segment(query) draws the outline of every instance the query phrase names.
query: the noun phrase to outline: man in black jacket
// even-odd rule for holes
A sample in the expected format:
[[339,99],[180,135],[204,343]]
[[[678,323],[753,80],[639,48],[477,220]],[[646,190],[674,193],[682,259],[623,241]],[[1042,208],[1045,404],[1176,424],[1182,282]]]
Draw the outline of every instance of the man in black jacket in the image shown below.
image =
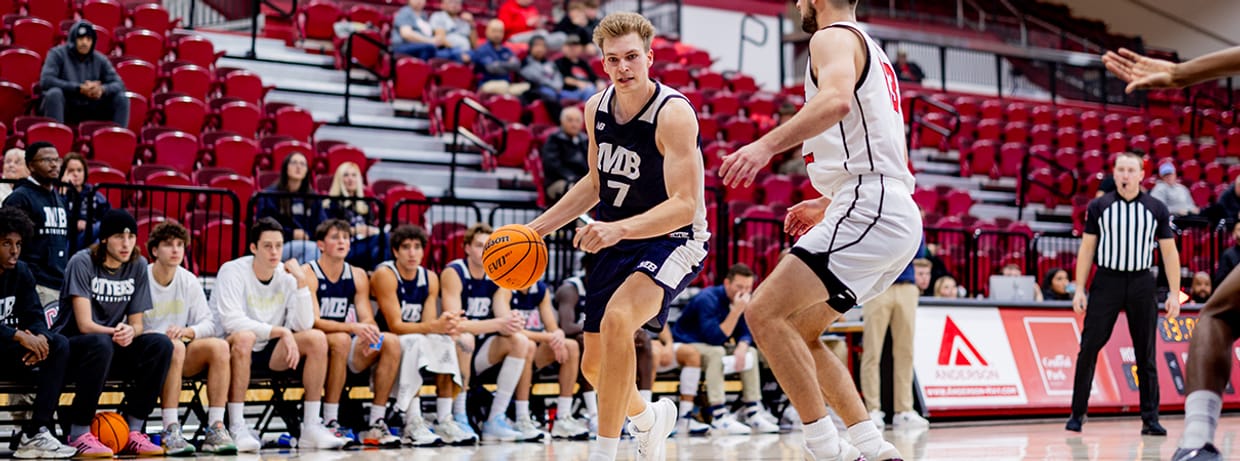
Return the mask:
[[568,107],[563,110],[560,117],[561,129],[548,138],[541,151],[543,165],[545,190],[549,204],[555,202],[577,181],[589,171],[587,156],[588,137],[583,131],[583,114],[577,107]]
[[1218,266],[1212,278],[1212,285],[1215,287],[1221,286],[1222,282],[1232,270],[1240,264],[1240,221],[1233,221],[1228,223],[1231,227],[1233,240],[1236,240],[1236,245],[1224,251],[1219,261]]
[[32,418],[24,424],[14,456],[18,458],[69,458],[76,454],[76,450],[63,444],[49,432],[62,389],[69,351],[67,338],[49,331],[42,307],[34,290],[35,280],[30,268],[19,260],[23,240],[32,234],[34,226],[22,211],[4,206],[0,211],[0,361],[10,378],[26,379],[32,375],[38,391],[35,397]]
[[4,200],[4,205],[17,208],[24,212],[34,224],[34,231],[25,242],[25,250],[20,257],[30,268],[34,274],[39,301],[45,306],[58,299],[68,255],[68,228],[67,209],[64,199],[54,189],[59,169],[60,156],[54,146],[47,142],[35,142],[26,147],[26,162],[31,175],[16,185],[14,191]]
[[49,51],[41,73],[40,85],[43,89],[43,114],[64,123],[74,124],[86,120],[97,120],[112,121],[121,126],[127,126],[129,119],[129,105],[124,84],[104,54],[95,51],[96,33],[92,24],[86,21],[79,21],[69,31],[67,43]]

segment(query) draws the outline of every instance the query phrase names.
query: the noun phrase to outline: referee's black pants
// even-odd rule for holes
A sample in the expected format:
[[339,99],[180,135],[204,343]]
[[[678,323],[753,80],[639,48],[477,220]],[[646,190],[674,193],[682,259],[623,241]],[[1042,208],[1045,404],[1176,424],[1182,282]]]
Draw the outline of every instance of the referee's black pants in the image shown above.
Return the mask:
[[1125,312],[1135,354],[1141,414],[1144,421],[1154,421],[1158,420],[1159,398],[1158,379],[1155,364],[1155,351],[1158,315],[1155,288],[1155,277],[1151,271],[1120,272],[1098,267],[1089,296],[1076,366],[1072,404],[1072,415],[1084,416],[1087,411],[1098,355],[1112,334],[1119,312]]

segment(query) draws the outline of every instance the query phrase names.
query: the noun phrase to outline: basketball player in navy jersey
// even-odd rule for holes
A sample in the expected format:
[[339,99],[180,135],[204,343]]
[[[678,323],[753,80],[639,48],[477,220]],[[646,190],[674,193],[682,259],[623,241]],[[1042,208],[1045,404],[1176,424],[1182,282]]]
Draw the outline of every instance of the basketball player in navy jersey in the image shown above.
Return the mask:
[[[372,295],[379,307],[378,321],[381,329],[400,336],[402,359],[396,392],[396,410],[403,412],[404,427],[401,433],[402,445],[429,446],[441,441],[453,445],[477,443],[479,437],[467,426],[463,427],[452,418],[452,401],[461,385],[458,349],[451,337],[460,334],[460,311],[438,314],[439,280],[435,273],[421,265],[428,240],[426,232],[419,226],[403,225],[389,232],[389,241],[393,259],[379,264],[371,278]],[[423,382],[421,368],[435,373],[437,423],[432,433],[422,416],[419,394]]]
[[[789,209],[784,230],[800,238],[790,252],[794,257],[782,258],[770,276],[757,288],[745,316],[760,349],[766,354],[770,367],[804,422],[805,450],[811,459],[853,461],[863,454],[869,461],[899,459],[900,453],[885,440],[866,412],[846,367],[818,338],[844,312],[873,299],[889,287],[911,261],[919,245],[922,228],[920,211],[911,198],[915,180],[909,170],[898,82],[882,48],[857,26],[854,0],[798,0],[803,29],[811,35],[805,80],[806,104],[798,114],[757,141],[725,157],[719,172],[728,187],[749,185],[775,154],[801,144],[808,174],[821,198],[800,203]],[[842,440],[829,417],[823,396],[847,424],[852,446]]]
[[579,375],[580,351],[578,343],[566,337],[564,332],[559,326],[548,285],[540,280],[527,289],[510,291],[510,305],[512,310],[519,313],[525,320],[524,335],[537,344],[527,357],[526,368],[522,375],[515,397],[517,404],[517,427],[533,424],[528,411],[528,402],[532,385],[533,372],[555,363],[559,364],[558,376],[559,392],[556,417],[551,434],[553,438],[579,439],[589,437],[589,427],[570,416],[575,384]]
[[[1188,394],[1185,403],[1185,427],[1172,461],[1217,461],[1223,459],[1219,449],[1213,443],[1222,408],[1222,396],[1231,374],[1232,358],[1232,346],[1240,337],[1240,275],[1234,269],[1219,285],[1200,312],[1190,343],[1188,361],[1185,365],[1185,383]],[[1128,84],[1126,91],[1130,93],[1137,90],[1179,88],[1231,75],[1240,74],[1240,47],[1233,47],[1179,63],[1146,57],[1126,49],[1106,53],[1102,58],[1107,68]]]
[[656,31],[648,20],[635,13],[612,13],[596,27],[594,39],[603,52],[603,64],[613,84],[586,102],[589,172],[549,210],[529,224],[540,235],[551,233],[594,209],[596,221],[578,229],[574,242],[579,249],[599,255],[587,287],[583,374],[595,385],[599,398],[599,435],[590,460],[614,460],[625,415],[631,419],[640,459],[664,459],[666,441],[677,421],[677,405],[666,398],[648,405],[639,395],[636,385],[634,333],[643,326],[658,331],[665,322],[669,304],[699,272],[707,252],[703,169],[695,110],[679,92],[648,78],[654,56],[650,45]]
[[[316,320],[313,326],[325,333],[328,341],[328,370],[326,378],[323,413],[328,429],[336,432],[339,437],[349,438],[337,421],[340,402],[348,373],[360,373],[373,367],[374,397],[367,422],[370,428],[361,435],[363,444],[375,446],[399,446],[400,440],[391,434],[384,419],[387,400],[395,381],[400,362],[401,350],[399,341],[395,336],[380,332],[377,326],[369,299],[370,289],[366,272],[345,262],[350,249],[352,227],[346,220],[328,219],[315,229],[315,239],[320,252],[319,258],[304,265],[306,272],[314,275],[306,280],[309,291],[314,294]],[[350,437],[346,444],[353,441]]]
[[[487,421],[483,424],[482,439],[487,440],[510,441],[538,440],[542,438],[541,432],[522,433],[514,428],[505,415],[525,366],[525,362],[534,344],[520,333],[524,327],[524,320],[509,310],[506,301],[501,305],[499,287],[487,277],[482,262],[482,254],[492,230],[489,226],[479,223],[470,227],[466,232],[464,241],[466,258],[450,261],[441,276],[443,312],[463,312],[460,343],[471,353],[461,364],[464,388],[469,389],[470,370],[482,373],[494,366],[502,363],[497,380],[496,389]],[[465,404],[466,391],[457,396],[454,408],[454,417],[468,426]]]

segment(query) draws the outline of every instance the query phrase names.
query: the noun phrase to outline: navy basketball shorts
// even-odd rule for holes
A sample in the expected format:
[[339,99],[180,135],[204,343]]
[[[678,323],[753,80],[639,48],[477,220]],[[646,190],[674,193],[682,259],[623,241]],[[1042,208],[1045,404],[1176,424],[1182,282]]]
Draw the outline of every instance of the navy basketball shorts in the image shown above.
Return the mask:
[[661,331],[667,319],[670,304],[700,273],[707,255],[707,242],[682,238],[662,237],[648,240],[622,242],[599,252],[586,282],[587,296],[585,307],[585,321],[583,327],[585,332],[598,333],[607,306],[616,290],[634,273],[646,274],[664,291],[659,313],[643,327],[654,332]]

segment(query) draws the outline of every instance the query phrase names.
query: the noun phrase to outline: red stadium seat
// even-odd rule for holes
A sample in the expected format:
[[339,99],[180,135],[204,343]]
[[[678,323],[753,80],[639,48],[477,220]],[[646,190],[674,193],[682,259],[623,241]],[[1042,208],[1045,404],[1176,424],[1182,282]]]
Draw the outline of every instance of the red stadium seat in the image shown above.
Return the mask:
[[14,83],[30,92],[39,80],[43,60],[41,56],[33,51],[21,48],[10,48],[0,52],[0,79]]
[[1226,182],[1225,171],[1222,165],[1213,161],[1206,164],[1203,169],[1203,176],[1204,180],[1211,185],[1218,185]]
[[129,31],[125,36],[120,39],[120,45],[126,56],[131,56],[138,59],[152,63],[158,63],[162,62],[166,52],[163,35],[153,31],[142,29]]
[[1000,147],[998,159],[998,172],[1000,177],[1010,177],[1014,178],[1020,175],[1021,162],[1029,150],[1026,145],[1019,143],[1005,143]]
[[223,79],[223,97],[237,98],[255,104],[262,104],[266,95],[273,87],[265,87],[260,77],[252,72],[244,70],[235,70],[227,73]]
[[1047,124],[1033,126],[1029,133],[1030,141],[1033,145],[1051,146],[1055,145],[1056,138],[1056,134],[1053,127]]
[[[208,275],[217,273],[222,264],[233,259],[240,254],[238,250],[239,240],[244,241],[244,225],[231,219],[219,219],[207,223],[203,232],[203,237],[195,241],[200,243],[194,246],[197,257],[199,271],[201,275]],[[239,238],[233,237],[239,234]]]
[[1176,160],[1180,162],[1196,159],[1197,155],[1197,148],[1191,140],[1181,140],[1176,145]]
[[698,90],[723,90],[727,88],[726,82],[724,78],[721,74],[707,70],[703,70],[698,72],[694,78],[695,86]]
[[133,28],[150,30],[162,36],[166,36],[171,30],[179,24],[180,19],[172,19],[170,13],[157,3],[146,3],[133,8],[130,12],[130,16]]
[[217,60],[226,54],[222,51],[216,51],[213,43],[209,40],[201,36],[194,35],[182,38],[176,42],[174,50],[175,50],[177,60],[189,62],[204,68],[213,68]]
[[121,61],[115,66],[115,70],[125,84],[126,90],[149,98],[156,88],[159,80],[158,71],[154,65],[148,62],[136,59]]
[[723,115],[728,116],[739,114],[741,106],[739,98],[734,94],[724,91],[720,91],[711,96],[707,104],[710,108],[710,113],[715,117]]
[[1218,144],[1206,142],[1198,146],[1197,160],[1202,163],[1206,163],[1213,162],[1218,157],[1220,149]]
[[1005,117],[1008,123],[1028,123],[1031,119],[1031,114],[1030,107],[1023,103],[1010,103],[1005,106]]
[[1059,128],[1078,128],[1080,113],[1074,109],[1059,109],[1056,113],[1056,123]]
[[1081,133],[1081,146],[1084,151],[1088,151],[1095,150],[1102,151],[1106,146],[1105,140],[1101,131],[1097,130],[1088,130]]
[[367,5],[355,5],[349,9],[346,15],[351,22],[363,24],[369,24],[378,29],[382,29],[386,25],[390,23],[389,17],[377,9]]
[[109,31],[113,31],[118,27],[124,25],[124,21],[126,16],[123,6],[116,0],[86,0],[81,9],[82,18],[103,29]]
[[699,131],[701,138],[704,143],[708,143],[717,140],[719,130],[718,123],[715,119],[705,115],[699,114],[698,119]]
[[44,57],[51,48],[57,44],[56,30],[50,21],[34,17],[27,17],[15,21],[10,29],[11,39],[11,45],[28,49]]
[[1132,151],[1137,151],[1143,153],[1148,153],[1151,147],[1150,139],[1144,135],[1137,135],[1130,138],[1128,142],[1128,149]]
[[1081,158],[1081,166],[1086,175],[1091,175],[1102,172],[1105,167],[1105,159],[1103,155],[1100,151],[1095,150],[1085,152]]
[[259,147],[255,141],[239,136],[234,136],[216,140],[213,145],[214,160],[215,166],[229,168],[239,173],[248,175],[254,171],[259,153]]
[[227,174],[210,179],[209,187],[228,190],[235,194],[242,204],[247,201],[257,191],[251,177],[233,174]]
[[181,96],[166,101],[161,110],[164,126],[192,134],[196,136],[200,133],[207,119],[207,108],[201,100],[187,96]]
[[178,66],[172,70],[170,76],[170,90],[182,93],[203,101],[207,100],[212,90],[214,79],[212,75],[206,68],[197,65],[190,64]]
[[506,142],[505,149],[499,153],[495,161],[498,166],[519,168],[523,166],[525,159],[530,153],[533,146],[534,138],[533,134],[526,126],[519,124],[508,125],[508,136]]
[[1198,182],[1193,184],[1189,189],[1192,197],[1197,207],[1205,209],[1204,208],[1210,205],[1213,194],[1213,188],[1216,187],[1204,182]]
[[763,180],[761,184],[760,189],[764,191],[763,202],[767,204],[780,204],[789,205],[793,203],[795,186],[791,178],[785,175],[772,175]]
[[1102,130],[1102,114],[1096,111],[1086,111],[1081,113],[1079,117],[1080,129],[1083,131],[1098,130],[1098,131]]
[[149,106],[148,99],[144,96],[131,92],[126,91],[126,95],[129,100],[130,110],[129,121],[127,127],[130,131],[139,132],[147,121]]
[[1004,110],[1004,103],[995,99],[987,99],[981,103],[981,118],[999,121],[1002,121]]
[[91,151],[92,159],[106,162],[121,173],[125,175],[129,172],[134,161],[138,140],[133,132],[125,128],[113,127],[96,131],[91,138]]
[[423,99],[432,74],[432,69],[426,62],[412,57],[402,57],[397,61],[394,82],[392,86],[392,97],[396,99],[419,100]]
[[301,141],[294,140],[290,141],[283,141],[276,144],[271,150],[272,160],[272,166],[277,169],[282,165],[286,157],[294,153],[301,153],[307,157],[308,164],[314,165],[317,158],[317,153],[310,145]]
[[1080,133],[1074,127],[1062,127],[1057,130],[1056,135],[1056,145],[1061,148],[1075,148],[1079,146],[1080,142]]
[[367,176],[369,167],[372,163],[361,149],[355,146],[344,144],[331,147],[326,154],[328,161],[328,175],[334,175],[338,167],[345,162],[351,162],[357,165],[361,172],[363,179]]
[[278,110],[274,115],[275,133],[289,136],[302,141],[312,142],[314,138],[314,134],[321,125],[321,123],[315,121],[309,111],[298,107],[286,107]]
[[155,159],[159,164],[168,166],[183,174],[188,178],[188,173],[192,172],[197,162],[199,149],[197,138],[192,134],[181,132],[172,132],[158,135],[155,139],[153,146]]
[[1179,164],[1179,174],[1183,179],[1183,183],[1193,183],[1202,179],[1202,165],[1196,160],[1190,160]]
[[749,143],[754,141],[757,137],[757,128],[753,121],[739,116],[730,119],[723,125],[722,129],[725,134],[725,139],[730,142],[737,143]]
[[456,88],[472,91],[475,76],[470,67],[457,63],[450,62],[441,64],[434,69],[433,76],[434,81],[439,87]]
[[659,78],[661,82],[674,88],[686,88],[690,85],[692,78],[688,70],[678,64],[670,64],[664,68]]
[[980,140],[974,142],[971,146],[969,154],[969,172],[973,175],[990,175],[997,172],[996,168],[998,157],[998,153],[994,141],[988,140]]
[[1053,125],[1055,122],[1055,110],[1053,106],[1045,105],[1038,105],[1033,107],[1031,114],[1031,121],[1035,126],[1040,125]]
[[1109,131],[1111,134],[1107,135],[1106,140],[1106,152],[1111,153],[1122,153],[1128,151],[1128,141],[1127,137],[1123,132]]
[[259,108],[253,104],[243,101],[235,101],[224,104],[217,112],[218,125],[219,129],[237,133],[248,138],[253,137],[261,125],[263,118]]
[[69,0],[27,0],[26,5],[27,15],[54,23],[73,18],[74,10],[73,3]]
[[[386,37],[378,31],[368,29],[359,31],[343,40],[339,40],[340,45],[337,49],[338,53],[346,47],[352,47],[352,66],[370,70],[385,79],[391,71],[390,66],[386,53],[387,51],[384,46],[376,45],[376,43],[386,43]],[[343,61],[350,56],[338,54],[338,63],[341,68],[348,64]]]
[[1102,118],[1102,129],[1105,133],[1112,134],[1124,134],[1126,125],[1126,121],[1125,117],[1119,114],[1113,114],[1108,114]]
[[25,141],[26,145],[41,141],[46,141],[54,144],[58,152],[68,152],[72,151],[74,140],[74,135],[72,130],[68,126],[54,122],[42,122],[34,125],[25,131]]
[[329,41],[336,37],[333,28],[335,23],[344,17],[343,12],[334,2],[323,0],[315,0],[300,10],[298,17],[298,24],[302,37],[308,39]]
[[495,116],[509,123],[520,123],[524,108],[520,100],[512,96],[504,95],[498,95],[490,98],[485,105]]
[[979,121],[976,128],[977,132],[977,139],[981,140],[998,141],[1000,140],[1002,128],[1002,121],[995,119],[984,119]]
[[427,196],[415,186],[408,185],[393,188],[387,191],[384,200],[386,208],[392,213],[392,225],[405,224],[412,224],[425,227],[426,222],[425,215],[430,205],[403,205],[399,203],[406,200],[413,202],[427,202]]

